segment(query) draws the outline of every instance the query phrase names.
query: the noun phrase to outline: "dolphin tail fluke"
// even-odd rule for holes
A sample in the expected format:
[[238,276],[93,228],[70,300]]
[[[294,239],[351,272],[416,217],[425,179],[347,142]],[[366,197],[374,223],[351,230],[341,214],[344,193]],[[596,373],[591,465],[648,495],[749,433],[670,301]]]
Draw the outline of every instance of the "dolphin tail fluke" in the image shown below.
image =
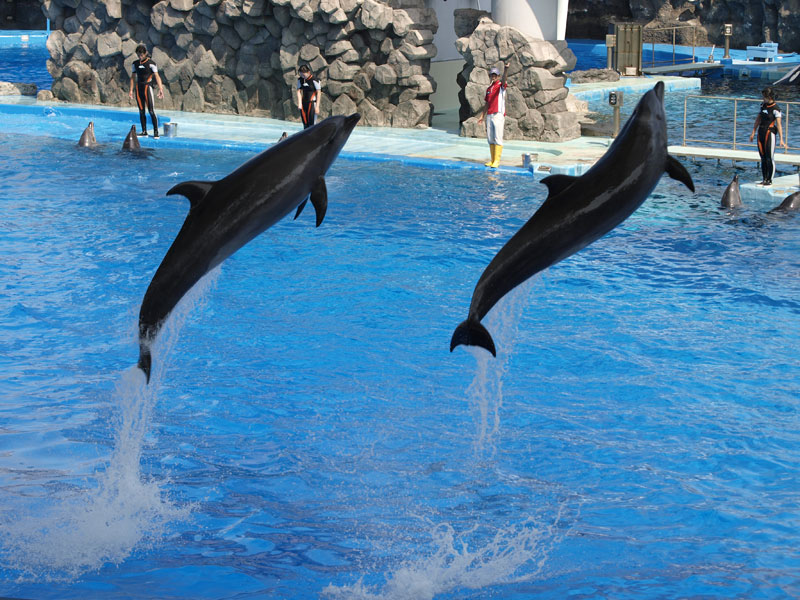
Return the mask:
[[683,165],[674,157],[670,155],[667,155],[666,173],[672,178],[683,183],[693,192],[695,191],[694,183],[690,175]]
[[152,362],[152,357],[151,352],[149,346],[144,344],[140,344],[140,353],[139,360],[137,365],[144,373],[146,377],[146,382],[149,384]]
[[452,336],[450,347],[451,352],[459,345],[469,345],[482,347],[488,351],[494,356],[496,356],[496,349],[492,337],[486,328],[478,321],[478,320],[468,319],[459,324]]

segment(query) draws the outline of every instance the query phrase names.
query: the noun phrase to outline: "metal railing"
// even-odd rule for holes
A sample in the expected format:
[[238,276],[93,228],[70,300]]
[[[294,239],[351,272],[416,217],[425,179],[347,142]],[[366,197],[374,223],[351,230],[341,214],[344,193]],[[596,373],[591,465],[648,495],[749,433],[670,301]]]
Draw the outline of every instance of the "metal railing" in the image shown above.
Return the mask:
[[[682,62],[696,62],[695,55],[697,32],[697,26],[685,25],[683,26],[676,26],[656,28],[644,28],[642,31],[642,45],[651,44],[651,49],[652,59],[651,66],[672,64],[673,65],[678,64],[678,59]],[[676,59],[676,47],[679,45],[689,45],[687,44],[678,44],[677,35],[678,30],[692,29],[692,55],[691,59],[686,58]],[[656,39],[659,37],[669,39],[669,33],[671,33],[672,53],[672,62],[666,60],[657,62],[655,59],[656,54],[655,47],[657,43],[669,43]],[[663,31],[668,35],[662,36],[657,35]],[[651,37],[651,41],[645,41],[645,37]],[[651,33],[656,35],[649,36],[645,35]]]
[[[740,112],[739,103],[746,103],[760,105],[763,100],[750,98],[736,98],[713,96],[687,95],[684,100],[683,133],[683,146],[688,146],[687,142],[701,143],[705,145],[711,145],[729,147],[733,150],[749,147],[757,148],[757,144],[752,142],[737,142],[737,127]],[[687,116],[690,101],[715,101],[729,103],[733,103],[732,127],[729,120],[715,120],[704,118],[704,126],[713,128],[713,132],[725,131],[725,127],[731,127],[732,139],[728,141],[721,141],[705,139],[698,139],[687,137]],[[800,106],[800,102],[784,101],[777,101],[778,106],[782,113],[781,122],[784,140],[788,147],[785,152],[792,150],[800,150],[800,147],[789,146],[790,134],[790,108]],[[750,119],[745,129],[748,140],[758,112],[756,108],[748,108],[746,114]],[[715,112],[720,115],[727,114],[715,106]],[[783,148],[777,146],[776,151]],[[776,139],[776,144],[780,141]]]

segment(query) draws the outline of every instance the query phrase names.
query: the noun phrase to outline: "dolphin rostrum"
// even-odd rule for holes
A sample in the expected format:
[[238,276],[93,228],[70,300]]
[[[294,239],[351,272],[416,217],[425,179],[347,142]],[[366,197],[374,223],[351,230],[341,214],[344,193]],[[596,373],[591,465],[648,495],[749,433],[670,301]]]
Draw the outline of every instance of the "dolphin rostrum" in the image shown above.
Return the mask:
[[140,354],[138,364],[149,381],[152,361],[151,346],[167,317],[180,300],[200,278],[258,235],[287,215],[309,196],[316,211],[316,225],[320,225],[325,215],[327,206],[327,191],[324,175],[337,157],[361,116],[354,114],[350,116],[334,116],[291,136],[254,157],[220,180],[214,181],[185,181],[171,188],[166,195],[181,194],[190,201],[190,210],[183,225],[157,270],[144,296],[139,315],[139,336]]
[[93,148],[98,145],[95,135],[94,130],[94,124],[90,121],[89,123],[82,133],[78,143],[78,147],[84,147]]
[[720,206],[724,208],[741,208],[743,204],[741,197],[738,178],[738,174],[735,174],[730,184],[726,188],[722,196]]
[[784,198],[781,204],[769,211],[769,213],[783,212],[786,213],[792,212],[800,209],[800,192],[795,192]]
[[665,172],[694,191],[694,185],[690,175],[676,159],[668,154],[666,122],[663,104],[664,84],[659,82],[641,98],[633,113],[606,153],[583,176],[553,175],[541,180],[548,188],[548,197],[530,219],[500,250],[483,272],[474,290],[467,319],[457,326],[453,334],[450,349],[462,344],[481,346],[496,356],[495,346],[490,334],[480,321],[503,296],[536,273],[570,256],[609,232],[632,214],[643,203]]
[[127,150],[136,151],[141,149],[137,134],[136,133],[136,125],[132,126],[125,139],[122,146],[122,150]]

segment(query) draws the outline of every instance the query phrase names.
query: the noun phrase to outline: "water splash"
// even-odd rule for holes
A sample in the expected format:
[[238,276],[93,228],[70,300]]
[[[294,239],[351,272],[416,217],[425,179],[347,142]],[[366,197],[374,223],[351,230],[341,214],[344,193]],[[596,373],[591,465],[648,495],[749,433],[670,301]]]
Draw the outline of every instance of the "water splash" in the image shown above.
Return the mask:
[[107,463],[86,480],[84,488],[64,490],[64,486],[44,485],[47,496],[31,500],[37,506],[16,507],[13,515],[5,511],[0,519],[0,562],[3,567],[16,574],[19,581],[73,581],[85,573],[98,570],[107,564],[120,564],[134,552],[152,547],[168,533],[171,524],[190,517],[192,506],[176,506],[164,491],[168,481],[157,481],[143,477],[140,466],[143,448],[168,365],[166,359],[177,342],[179,333],[189,314],[200,305],[218,277],[218,268],[201,280],[176,308],[162,331],[154,348],[154,365],[150,385],[145,384],[145,375],[135,366],[122,373],[110,401],[119,409],[114,425],[115,437],[114,449]]
[[520,320],[534,286],[535,278],[531,278],[518,286],[503,298],[488,315],[485,324],[495,341],[497,352],[496,358],[482,348],[466,347],[476,360],[476,371],[466,395],[473,414],[477,429],[474,445],[476,454],[491,457],[496,451],[495,439],[500,430],[500,415],[503,398],[503,379],[508,367],[509,360],[512,355]]
[[385,585],[368,586],[361,579],[355,584],[338,587],[330,585],[323,590],[324,596],[331,599],[366,600],[431,600],[439,595],[466,589],[480,590],[495,586],[536,580],[542,576],[553,548],[558,544],[569,531],[560,527],[563,505],[551,523],[546,524],[543,518],[529,517],[520,523],[500,529],[493,529],[489,526],[477,525],[465,532],[458,533],[448,524],[438,525],[431,532],[436,550],[432,555],[405,562],[387,577]]

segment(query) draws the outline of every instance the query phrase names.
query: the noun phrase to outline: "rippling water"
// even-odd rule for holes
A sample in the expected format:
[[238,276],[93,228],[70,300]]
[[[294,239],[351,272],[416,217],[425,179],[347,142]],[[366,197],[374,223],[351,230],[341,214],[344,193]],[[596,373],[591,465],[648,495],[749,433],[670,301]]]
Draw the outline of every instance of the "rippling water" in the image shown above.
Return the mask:
[[515,290],[488,317],[500,352],[496,361],[480,350],[447,352],[452,330],[466,314],[473,287],[488,260],[544,199],[545,187],[528,176],[435,170],[339,159],[328,174],[329,212],[318,230],[310,213],[278,224],[221,265],[174,314],[156,359],[159,371],[146,389],[137,370],[136,318],[144,290],[186,215],[187,201],[163,194],[179,180],[220,178],[249,157],[244,153],[163,149],[136,159],[108,146],[92,153],[60,139],[0,134],[0,595],[36,598],[680,598],[786,598],[800,594],[798,491],[800,433],[797,343],[800,329],[800,217],[765,215],[770,206],[749,206],[737,214],[719,210],[719,198],[734,170],[709,163],[690,165],[698,194],[665,177],[641,209],[609,235]]
[[42,41],[38,39],[28,45],[10,46],[0,45],[0,81],[4,81],[16,83],[35,83],[38,89],[50,89],[53,81],[46,67],[46,62],[50,57],[49,52]]

